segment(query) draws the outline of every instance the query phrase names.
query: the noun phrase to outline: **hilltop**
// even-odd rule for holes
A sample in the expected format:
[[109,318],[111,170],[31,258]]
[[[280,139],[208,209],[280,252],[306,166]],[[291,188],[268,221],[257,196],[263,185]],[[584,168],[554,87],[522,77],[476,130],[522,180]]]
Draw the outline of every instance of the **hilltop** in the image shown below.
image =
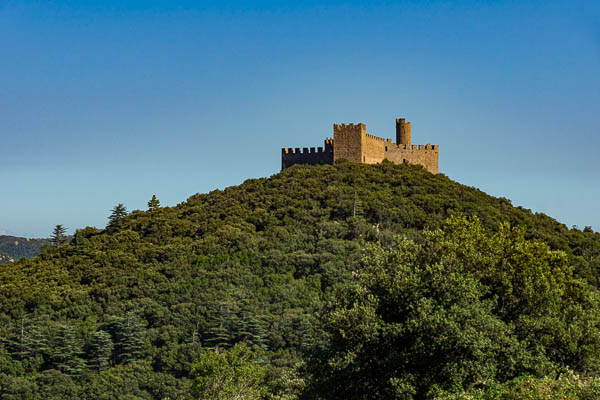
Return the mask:
[[[540,243],[541,253],[560,258],[565,282],[593,291],[600,281],[600,235],[590,230],[571,229],[551,218],[511,204],[509,200],[490,196],[475,188],[464,186],[441,174],[433,175],[417,165],[362,165],[343,162],[332,165],[290,167],[269,178],[247,180],[240,185],[193,196],[178,206],[136,211],[102,229],[88,227],[76,231],[69,245],[45,249],[40,256],[0,267],[0,337],[5,338],[0,349],[0,387],[3,394],[52,393],[59,397],[114,398],[127,395],[138,398],[190,398],[193,391],[191,376],[192,364],[204,355],[202,348],[227,349],[240,341],[266,354],[261,360],[268,360],[269,390],[281,396],[295,380],[289,377],[317,346],[325,346],[329,339],[318,317],[336,308],[341,294],[358,284],[356,278],[365,267],[365,251],[374,257],[378,253],[371,246],[394,249],[397,235],[425,245],[431,234],[439,229],[449,232],[461,223],[447,224],[448,218],[477,217],[479,221],[469,230],[491,239],[503,234],[502,223],[507,222],[524,235],[514,243]],[[588,355],[548,355],[547,371],[551,372],[564,365],[585,365]],[[514,366],[515,374],[524,371]]]

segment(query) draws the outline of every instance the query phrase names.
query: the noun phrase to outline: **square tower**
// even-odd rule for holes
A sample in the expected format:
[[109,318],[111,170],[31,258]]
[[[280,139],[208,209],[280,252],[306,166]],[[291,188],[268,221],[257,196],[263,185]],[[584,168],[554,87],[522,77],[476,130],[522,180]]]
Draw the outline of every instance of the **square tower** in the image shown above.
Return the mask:
[[361,123],[357,124],[333,124],[333,131],[334,161],[338,159],[346,159],[352,162],[359,163],[363,162],[363,157],[364,145],[366,137],[366,125]]

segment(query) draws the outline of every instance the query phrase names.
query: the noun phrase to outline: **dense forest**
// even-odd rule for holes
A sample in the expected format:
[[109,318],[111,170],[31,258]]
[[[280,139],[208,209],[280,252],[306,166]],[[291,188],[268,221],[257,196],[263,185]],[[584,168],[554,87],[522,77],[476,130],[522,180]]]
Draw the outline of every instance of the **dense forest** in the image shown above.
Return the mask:
[[[453,181],[442,174],[432,175],[419,166],[390,164],[364,165],[340,162],[332,166],[295,166],[269,178],[247,180],[241,185],[194,196],[174,207],[164,207],[153,197],[146,210],[129,212],[120,204],[113,209],[106,228],[81,228],[68,240],[41,247],[41,255],[0,266],[0,397],[4,399],[231,399],[470,399],[565,398],[598,398],[600,363],[600,234],[589,228],[569,228],[545,215],[532,212]],[[539,393],[538,397],[520,397],[519,393]]]

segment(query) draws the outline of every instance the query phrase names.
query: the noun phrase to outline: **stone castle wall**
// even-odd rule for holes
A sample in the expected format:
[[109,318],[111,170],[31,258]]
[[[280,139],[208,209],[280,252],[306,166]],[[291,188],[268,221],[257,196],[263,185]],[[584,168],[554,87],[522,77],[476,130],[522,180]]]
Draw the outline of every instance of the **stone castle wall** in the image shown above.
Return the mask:
[[429,171],[435,174],[439,172],[439,145],[398,145],[394,143],[390,143],[385,154],[385,158],[394,163],[407,163],[421,165]]
[[282,170],[295,164],[308,164],[312,165],[327,164],[333,164],[333,140],[328,138],[324,142],[324,147],[298,148],[282,148]]
[[382,138],[368,134],[365,134],[365,144],[363,148],[362,157],[362,163],[372,164],[379,163],[385,158],[385,147],[386,141]]
[[366,124],[333,124],[333,139],[325,139],[325,148],[305,148],[300,152],[300,148],[292,149],[293,148],[282,149],[282,169],[295,164],[316,164],[325,163],[332,164],[335,160],[344,159],[353,162],[371,164],[379,163],[386,159],[395,163],[406,163],[422,165],[426,169],[436,175],[439,171],[439,145],[411,145],[411,124],[403,119],[396,119],[396,144],[390,138],[386,139],[366,133]]

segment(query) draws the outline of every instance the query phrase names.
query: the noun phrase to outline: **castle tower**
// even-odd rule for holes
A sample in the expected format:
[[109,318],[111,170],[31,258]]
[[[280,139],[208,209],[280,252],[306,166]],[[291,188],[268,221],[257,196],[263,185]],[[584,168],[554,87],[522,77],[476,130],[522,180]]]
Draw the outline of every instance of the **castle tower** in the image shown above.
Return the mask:
[[334,161],[338,159],[346,159],[352,162],[359,163],[364,162],[363,153],[365,148],[364,143],[366,139],[366,125],[361,123],[357,124],[333,124],[333,147]]
[[411,122],[405,122],[405,118],[400,118],[396,120],[396,144],[402,144],[411,145]]

